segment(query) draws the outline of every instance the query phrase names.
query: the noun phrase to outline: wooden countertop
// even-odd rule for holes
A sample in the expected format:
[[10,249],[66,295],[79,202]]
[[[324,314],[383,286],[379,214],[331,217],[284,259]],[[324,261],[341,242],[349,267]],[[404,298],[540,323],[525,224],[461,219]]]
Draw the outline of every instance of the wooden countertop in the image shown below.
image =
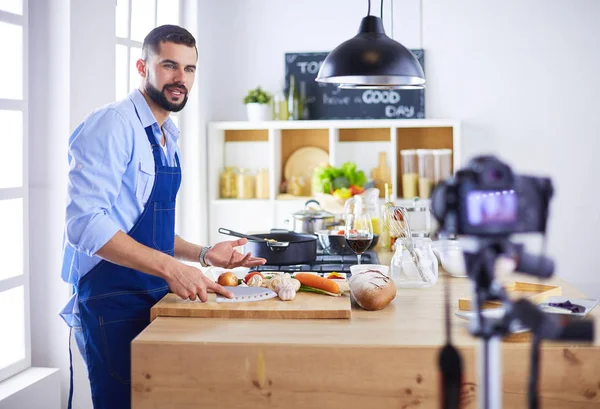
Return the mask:
[[[465,321],[453,315],[458,308],[458,297],[471,296],[471,282],[465,278],[452,278],[441,272],[437,285],[426,289],[400,289],[392,303],[382,311],[366,311],[354,304],[351,320],[297,319],[208,319],[159,317],[132,342],[132,381],[134,409],[166,407],[182,408],[198,399],[205,404],[223,408],[359,407],[365,404],[381,407],[424,408],[437,407],[437,353],[444,342],[443,302],[444,279],[451,282],[453,343],[461,350],[466,370],[465,407],[475,408],[475,346],[480,342],[469,334]],[[600,342],[597,337],[593,345],[555,344],[543,342],[541,394],[543,408],[571,407],[575,408],[600,407]],[[505,403],[511,402],[511,407],[526,407],[529,343],[504,343],[502,349]],[[510,274],[499,278],[500,282],[521,281],[560,285],[564,296],[586,298],[583,294],[558,277],[542,281],[521,274]],[[173,387],[180,396],[180,405],[162,400],[172,398]],[[600,320],[600,306],[590,313],[597,325]],[[381,264],[389,264],[391,253],[380,253]],[[361,386],[352,395],[341,397],[340,390],[347,394],[358,382]],[[225,398],[228,382],[237,390]]]

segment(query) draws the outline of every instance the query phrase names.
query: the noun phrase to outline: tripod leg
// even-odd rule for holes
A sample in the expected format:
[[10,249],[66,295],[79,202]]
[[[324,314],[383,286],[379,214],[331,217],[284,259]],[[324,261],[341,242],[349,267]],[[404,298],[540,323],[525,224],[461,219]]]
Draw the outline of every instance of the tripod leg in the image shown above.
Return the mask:
[[501,343],[501,339],[497,336],[482,339],[478,348],[479,378],[482,382],[478,394],[479,408],[484,409],[502,409],[502,382]]

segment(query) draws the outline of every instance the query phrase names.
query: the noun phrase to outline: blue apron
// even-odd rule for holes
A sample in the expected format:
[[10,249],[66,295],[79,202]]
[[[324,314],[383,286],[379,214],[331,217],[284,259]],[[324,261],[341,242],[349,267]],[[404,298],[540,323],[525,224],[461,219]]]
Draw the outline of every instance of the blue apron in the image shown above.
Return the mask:
[[[91,393],[94,409],[125,409],[131,407],[131,359],[130,342],[150,323],[150,308],[169,292],[169,287],[164,279],[102,260],[80,279],[75,289],[78,293],[78,303],[81,321],[81,333],[75,337],[79,350],[84,353],[91,387]],[[152,131],[152,126],[147,126],[145,130],[152,148],[155,164],[155,179],[152,191],[143,212],[128,234],[132,238],[142,244],[173,256],[174,252],[175,209],[176,197],[181,181],[181,169],[179,159],[175,154],[176,167],[162,166],[160,148]],[[68,402],[71,409],[72,389]]]

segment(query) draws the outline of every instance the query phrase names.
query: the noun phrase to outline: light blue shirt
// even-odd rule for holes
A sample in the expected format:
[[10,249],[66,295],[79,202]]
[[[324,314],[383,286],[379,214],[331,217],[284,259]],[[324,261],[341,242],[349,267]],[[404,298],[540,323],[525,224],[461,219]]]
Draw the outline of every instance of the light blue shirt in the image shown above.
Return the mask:
[[[128,233],[142,213],[149,197],[154,183],[155,165],[151,147],[144,128],[151,125],[155,139],[160,142],[162,135],[160,128],[142,93],[136,89],[124,99],[95,110],[76,128],[69,140],[68,159],[70,164],[63,250],[62,280],[74,285],[102,259],[94,254],[119,231]],[[176,166],[175,154],[181,157],[178,146],[179,131],[169,117],[163,124],[168,158],[161,148],[162,165]],[[71,326],[73,314],[77,315],[77,296],[75,293],[60,314]]]

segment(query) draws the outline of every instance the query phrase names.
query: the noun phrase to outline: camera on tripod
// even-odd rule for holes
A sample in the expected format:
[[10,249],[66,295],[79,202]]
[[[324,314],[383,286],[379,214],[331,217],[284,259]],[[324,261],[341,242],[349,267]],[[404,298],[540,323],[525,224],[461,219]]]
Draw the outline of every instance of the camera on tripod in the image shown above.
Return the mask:
[[[567,321],[544,313],[526,299],[511,301],[503,287],[497,283],[494,276],[496,259],[501,256],[513,259],[516,263],[516,271],[542,278],[552,277],[554,270],[554,263],[549,257],[526,253],[523,246],[510,242],[510,236],[517,233],[540,233],[545,235],[549,212],[549,204],[554,192],[551,180],[546,178],[514,174],[509,166],[493,156],[478,156],[471,160],[465,168],[456,172],[455,176],[441,183],[434,189],[431,199],[432,213],[439,223],[439,230],[444,233],[465,236],[470,242],[464,252],[467,274],[473,282],[473,301],[476,317],[471,326],[471,333],[482,340],[482,358],[479,363],[483,380],[479,407],[483,409],[502,409],[500,379],[500,338],[510,333],[511,323],[520,322],[530,329],[533,334],[529,391],[529,408],[534,409],[538,407],[537,389],[539,346],[542,339],[561,341],[566,340],[588,342],[594,339],[593,323],[588,321]],[[504,314],[501,318],[486,318],[482,312],[484,303],[493,300],[502,302]],[[458,407],[459,403],[455,401],[450,407]]]
[[545,232],[548,215],[549,204],[554,192],[550,178],[515,175],[510,167],[493,156],[480,156],[471,160],[465,169],[458,171],[454,177],[438,185],[431,196],[432,212],[440,224],[440,229],[448,233],[486,237],[505,236],[516,233]]

